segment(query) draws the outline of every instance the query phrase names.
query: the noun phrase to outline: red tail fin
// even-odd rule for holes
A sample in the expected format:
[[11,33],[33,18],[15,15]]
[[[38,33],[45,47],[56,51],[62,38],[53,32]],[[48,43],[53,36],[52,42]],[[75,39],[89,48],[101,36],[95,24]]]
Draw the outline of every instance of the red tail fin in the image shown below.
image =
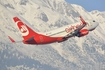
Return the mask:
[[80,20],[81,20],[83,24],[86,24],[85,20],[81,17],[83,16],[80,16]]
[[17,17],[14,17],[13,19],[14,21],[17,25],[21,33],[23,38],[25,39],[23,40],[26,40],[36,35],[39,35],[35,32],[25,24]]

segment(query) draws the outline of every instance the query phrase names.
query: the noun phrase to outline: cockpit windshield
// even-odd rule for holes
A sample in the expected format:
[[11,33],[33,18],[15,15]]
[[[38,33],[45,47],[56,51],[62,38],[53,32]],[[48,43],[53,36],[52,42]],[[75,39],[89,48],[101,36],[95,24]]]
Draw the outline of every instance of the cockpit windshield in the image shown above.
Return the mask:
[[92,21],[95,22],[95,20]]

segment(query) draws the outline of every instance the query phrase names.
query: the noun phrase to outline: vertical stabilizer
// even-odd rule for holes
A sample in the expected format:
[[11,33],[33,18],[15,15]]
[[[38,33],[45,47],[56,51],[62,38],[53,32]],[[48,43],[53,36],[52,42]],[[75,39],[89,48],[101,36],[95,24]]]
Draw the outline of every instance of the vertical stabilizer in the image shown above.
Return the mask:
[[34,31],[29,27],[21,21],[18,17],[14,17],[13,19],[14,21],[17,25],[21,33],[23,38],[25,39],[23,40],[26,40],[36,35],[37,35],[39,34]]

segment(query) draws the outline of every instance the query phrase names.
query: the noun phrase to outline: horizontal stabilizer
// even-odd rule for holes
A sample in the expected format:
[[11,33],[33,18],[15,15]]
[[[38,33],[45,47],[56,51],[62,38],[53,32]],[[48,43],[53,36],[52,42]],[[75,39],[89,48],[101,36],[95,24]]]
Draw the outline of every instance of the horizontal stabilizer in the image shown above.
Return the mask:
[[9,36],[8,37],[11,41],[12,42],[14,43],[16,41],[14,40]]

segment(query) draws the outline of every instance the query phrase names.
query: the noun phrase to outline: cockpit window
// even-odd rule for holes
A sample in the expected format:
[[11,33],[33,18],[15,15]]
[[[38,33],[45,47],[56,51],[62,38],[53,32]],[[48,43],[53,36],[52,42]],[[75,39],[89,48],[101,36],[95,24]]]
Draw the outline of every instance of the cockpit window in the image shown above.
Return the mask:
[[95,20],[92,21],[95,22]]

